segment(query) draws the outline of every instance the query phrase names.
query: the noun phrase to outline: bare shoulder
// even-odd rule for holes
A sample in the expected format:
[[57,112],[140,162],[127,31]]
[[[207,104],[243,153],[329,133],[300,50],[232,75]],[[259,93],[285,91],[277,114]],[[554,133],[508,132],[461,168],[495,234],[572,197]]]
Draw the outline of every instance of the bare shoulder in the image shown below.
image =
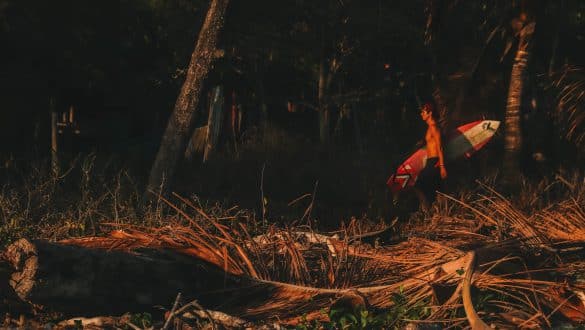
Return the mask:
[[439,137],[440,139],[440,132],[437,126],[438,125],[431,125],[429,128],[430,131],[432,135],[436,136],[434,137]]

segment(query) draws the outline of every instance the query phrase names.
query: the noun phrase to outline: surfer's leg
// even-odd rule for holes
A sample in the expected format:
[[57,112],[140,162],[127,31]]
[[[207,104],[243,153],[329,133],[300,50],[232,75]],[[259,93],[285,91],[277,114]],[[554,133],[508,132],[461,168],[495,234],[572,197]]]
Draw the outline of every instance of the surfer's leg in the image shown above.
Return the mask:
[[415,189],[416,192],[420,203],[420,208],[425,211],[427,211],[430,209],[432,202],[430,202],[429,195],[426,190],[426,187],[424,190],[420,189]]
[[438,161],[438,158],[429,158],[425,167],[420,173],[416,185],[416,187],[419,192],[419,198],[423,209],[428,211],[436,198],[436,191],[439,187],[440,179],[440,172],[436,165]]

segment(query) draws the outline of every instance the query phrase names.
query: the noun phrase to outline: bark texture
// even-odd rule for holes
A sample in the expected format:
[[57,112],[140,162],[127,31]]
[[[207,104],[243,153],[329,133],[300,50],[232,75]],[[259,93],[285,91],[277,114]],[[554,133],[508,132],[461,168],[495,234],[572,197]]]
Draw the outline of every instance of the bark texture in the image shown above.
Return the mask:
[[511,72],[510,82],[505,115],[505,145],[504,168],[503,178],[506,184],[513,186],[520,176],[519,160],[519,156],[522,146],[521,107],[524,82],[527,70],[527,65],[529,60],[532,37],[535,27],[535,23],[531,22],[523,27],[519,34],[519,42]]
[[146,195],[150,190],[157,191],[162,187],[164,191],[168,186],[180,157],[184,154],[186,143],[190,133],[194,117],[199,101],[204,82],[211,68],[217,53],[216,48],[219,34],[223,26],[225,13],[230,0],[212,0],[209,8],[188,68],[186,78],[176,102],[174,109],[170,117],[155,160],[151,170]]
[[203,303],[211,305],[218,305],[223,297],[208,293],[210,291],[243,286],[245,281],[231,276],[215,266],[200,260],[163,250],[142,249],[135,254],[118,251],[111,251],[56,244],[45,241],[30,241],[22,239],[7,247],[3,257],[12,268],[8,283],[20,299],[41,306],[46,306],[69,315],[81,315],[90,311],[92,315],[109,314],[118,314],[135,311],[151,310],[155,305],[170,306],[180,291],[187,302],[196,298]]

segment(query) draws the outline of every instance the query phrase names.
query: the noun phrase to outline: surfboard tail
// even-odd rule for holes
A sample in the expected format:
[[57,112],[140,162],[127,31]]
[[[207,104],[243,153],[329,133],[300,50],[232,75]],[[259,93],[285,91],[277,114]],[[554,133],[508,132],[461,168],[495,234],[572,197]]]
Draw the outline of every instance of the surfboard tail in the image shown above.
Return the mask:
[[406,187],[410,180],[410,175],[406,174],[395,174],[391,176],[390,177],[386,183],[392,193],[396,193],[402,190]]

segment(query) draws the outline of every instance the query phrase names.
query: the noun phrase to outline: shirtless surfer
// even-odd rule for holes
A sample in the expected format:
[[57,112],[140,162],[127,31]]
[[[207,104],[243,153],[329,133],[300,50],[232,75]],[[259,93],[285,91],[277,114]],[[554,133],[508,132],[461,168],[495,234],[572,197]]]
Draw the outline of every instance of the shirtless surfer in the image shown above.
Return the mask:
[[415,187],[417,187],[422,196],[422,203],[425,209],[429,208],[436,198],[436,190],[441,186],[441,180],[447,178],[447,172],[444,163],[443,149],[440,131],[437,126],[436,119],[436,109],[431,103],[427,103],[422,106],[420,114],[422,119],[428,125],[425,136],[425,140],[427,153],[427,160],[426,165],[420,173]]

